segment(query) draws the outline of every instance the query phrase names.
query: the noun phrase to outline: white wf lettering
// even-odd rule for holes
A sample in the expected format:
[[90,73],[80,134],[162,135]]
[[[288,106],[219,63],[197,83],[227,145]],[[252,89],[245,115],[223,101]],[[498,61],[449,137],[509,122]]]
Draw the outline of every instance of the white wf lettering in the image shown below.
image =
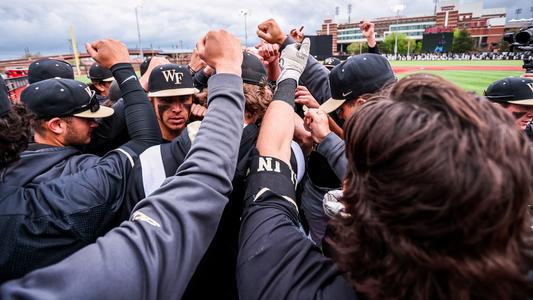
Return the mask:
[[166,82],[173,81],[174,81],[176,85],[181,84],[181,82],[183,78],[183,73],[181,72],[176,72],[176,70],[166,70],[162,72]]

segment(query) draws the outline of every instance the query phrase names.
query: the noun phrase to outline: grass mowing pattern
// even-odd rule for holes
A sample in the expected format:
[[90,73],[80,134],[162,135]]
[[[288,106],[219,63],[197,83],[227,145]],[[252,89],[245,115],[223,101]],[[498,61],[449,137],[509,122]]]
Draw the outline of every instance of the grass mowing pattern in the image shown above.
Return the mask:
[[440,71],[420,71],[398,74],[398,78],[402,78],[410,74],[421,73],[428,73],[440,76],[447,80],[452,82],[467,91],[471,91],[475,92],[479,95],[482,95],[484,90],[488,87],[488,85],[497,80],[510,76],[519,76],[523,74],[523,72],[515,71],[463,71],[444,70]]

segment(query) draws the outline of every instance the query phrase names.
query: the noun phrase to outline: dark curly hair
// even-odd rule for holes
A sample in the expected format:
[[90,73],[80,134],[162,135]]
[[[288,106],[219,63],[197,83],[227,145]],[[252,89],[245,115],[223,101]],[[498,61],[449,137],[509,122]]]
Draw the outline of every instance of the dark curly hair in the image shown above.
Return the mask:
[[466,92],[439,77],[421,74],[402,79],[383,96],[369,100],[346,124],[346,154],[349,161],[343,199],[349,216],[331,219],[331,234],[325,239],[333,251],[333,256],[357,292],[366,299],[523,299],[532,295],[531,282],[527,280],[527,272],[531,266],[532,234],[529,207],[533,194],[533,161],[531,146],[522,132],[515,129],[513,118],[500,107]]
[[30,116],[23,104],[16,104],[12,106],[10,113],[0,118],[0,168],[3,168],[12,162],[17,161],[20,157],[20,153],[24,151],[28,145],[31,133],[30,122]]

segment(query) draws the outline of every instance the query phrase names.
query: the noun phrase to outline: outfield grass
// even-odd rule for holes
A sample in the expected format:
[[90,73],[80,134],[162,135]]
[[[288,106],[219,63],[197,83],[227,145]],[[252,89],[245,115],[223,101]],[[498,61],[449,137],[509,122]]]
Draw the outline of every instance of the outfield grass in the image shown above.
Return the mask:
[[523,61],[519,60],[500,60],[495,61],[491,60],[465,61],[459,61],[457,60],[453,61],[448,61],[442,60],[438,61],[389,61],[393,67],[422,66],[521,66],[523,65]]
[[523,72],[515,71],[465,71],[445,70],[440,71],[421,71],[409,72],[398,74],[399,79],[411,74],[418,73],[428,73],[437,75],[456,84],[457,85],[466,90],[475,92],[480,95],[482,95],[484,90],[487,88],[490,83],[508,76],[519,76],[523,74]]
[[[437,75],[456,84],[466,90],[475,92],[481,95],[490,83],[508,76],[519,76],[524,73],[520,71],[480,71],[438,70],[440,71],[432,70],[428,71],[416,71],[397,74],[400,79],[410,74],[419,73],[428,73]],[[512,61],[391,61],[391,65],[394,67],[411,66],[522,66],[523,62],[519,60]],[[75,79],[89,84],[90,80],[84,75],[82,76],[76,76]]]

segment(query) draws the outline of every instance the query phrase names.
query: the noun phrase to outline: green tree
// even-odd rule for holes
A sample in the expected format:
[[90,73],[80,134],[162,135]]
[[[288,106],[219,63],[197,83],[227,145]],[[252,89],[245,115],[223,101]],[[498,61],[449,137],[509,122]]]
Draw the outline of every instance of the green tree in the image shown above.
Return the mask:
[[466,30],[462,30],[456,29],[454,32],[453,41],[452,52],[455,53],[465,53],[473,50],[474,48],[474,44],[475,44],[474,40]]
[[[385,37],[383,43],[383,47],[379,49],[384,51],[382,52],[389,54],[393,54],[394,52],[395,38],[396,33],[394,32]],[[398,49],[397,47],[398,54],[406,54],[407,52],[407,46],[408,40],[407,35],[401,33],[399,34],[398,35]],[[412,48],[413,44],[411,44]]]
[[506,52],[510,51],[510,46],[508,42],[503,40],[503,37],[498,46],[500,52]]
[[363,53],[367,53],[368,51],[368,44],[365,42],[354,42],[347,46],[347,53],[351,55],[356,54]]
[[414,49],[413,53],[418,54],[422,53],[422,45],[423,47],[422,41],[416,41],[415,49]]

